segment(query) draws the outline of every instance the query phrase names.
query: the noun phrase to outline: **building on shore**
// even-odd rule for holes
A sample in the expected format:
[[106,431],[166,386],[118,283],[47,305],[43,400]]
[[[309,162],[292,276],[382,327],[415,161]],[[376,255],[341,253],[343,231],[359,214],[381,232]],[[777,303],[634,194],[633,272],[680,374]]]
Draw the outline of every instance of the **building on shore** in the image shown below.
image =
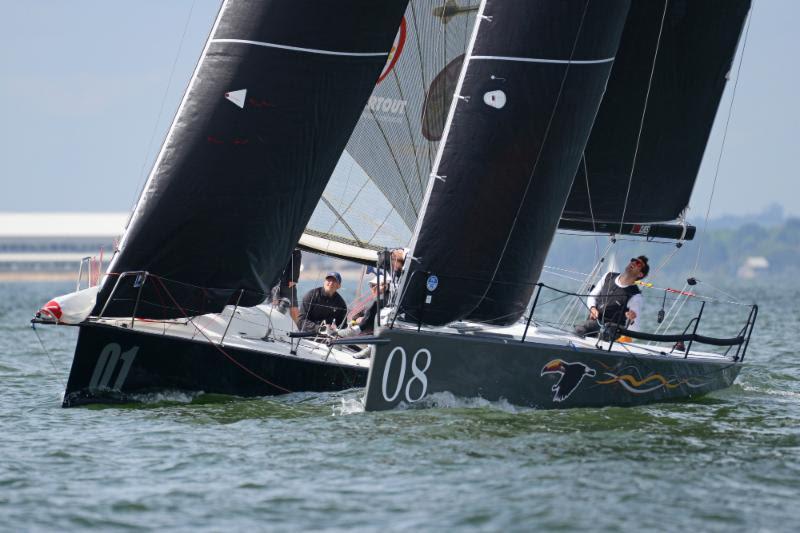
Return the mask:
[[112,256],[116,240],[122,235],[128,217],[128,213],[76,213],[64,212],[18,213],[2,212],[0,216],[0,281],[51,280],[76,279],[82,260],[87,257],[98,257],[102,254],[106,262]]

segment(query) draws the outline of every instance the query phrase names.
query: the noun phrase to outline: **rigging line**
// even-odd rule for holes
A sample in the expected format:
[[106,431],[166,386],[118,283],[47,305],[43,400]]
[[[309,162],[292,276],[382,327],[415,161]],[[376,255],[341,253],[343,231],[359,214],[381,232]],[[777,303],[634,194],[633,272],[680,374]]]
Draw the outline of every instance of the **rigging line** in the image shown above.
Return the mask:
[[751,23],[753,16],[755,4],[754,0],[748,18],[744,34],[742,45],[742,50],[739,58],[739,62],[733,87],[724,129],[720,150],[717,158],[714,176],[702,232],[703,239],[698,239],[698,249],[694,266],[689,276],[695,275],[699,263],[703,242],[705,238],[709,216],[714,195],[722,159],[724,152],[730,122],[737,89],[740,76],[740,72],[744,57]]
[[377,227],[367,242],[367,243],[371,244],[373,239],[374,239],[386,223],[394,210],[391,206],[388,212],[381,223]]
[[[416,143],[414,137],[413,129],[408,112],[408,105],[403,107],[403,113],[407,127],[415,164],[420,191],[424,190],[422,172],[419,167],[419,156],[418,156]],[[393,68],[392,73],[395,80],[399,95],[401,100],[405,100],[405,97],[396,70]],[[401,173],[401,179],[404,179],[402,175]]]
[[638,132],[631,167],[622,214],[620,220],[620,226],[619,233],[622,233],[624,219],[626,212],[634,173],[638,156],[638,152],[640,145],[641,137],[646,116],[647,109],[652,83],[662,36],[665,18],[669,2],[669,0],[665,0],[658,36],[649,78]]
[[[321,196],[320,199],[331,211],[337,219],[353,237],[358,246],[363,248],[364,244],[359,238],[347,222],[333,205],[325,196]],[[328,235],[332,232],[336,222],[334,222],[328,230]],[[329,243],[325,251],[329,251],[330,245],[330,239],[328,239]]]
[[[358,238],[344,220],[344,216],[348,213],[360,195],[366,187],[368,183],[368,179],[364,181],[358,190],[347,205],[343,211],[339,211],[334,208],[331,201],[326,199],[324,195],[321,198],[331,209],[353,235],[357,242],[361,243]],[[345,185],[345,197],[349,187],[350,173],[348,173],[348,179]],[[335,223],[329,227],[329,232],[333,230]]]
[[400,181],[401,181],[406,192],[405,203],[410,205],[416,219],[419,214],[417,209],[411,201],[411,193],[406,182],[402,178],[402,169],[389,140],[382,126],[375,115],[374,111],[369,107],[372,116],[389,150],[389,152],[401,178]]
[[[336,218],[329,226],[326,234],[327,242],[325,248],[326,253],[330,252],[331,241],[330,237],[336,224],[338,219],[359,245],[361,244],[353,229],[349,225],[343,218],[343,213],[340,214],[333,204],[326,199],[323,190],[323,194],[320,199],[332,212]],[[352,154],[347,153],[350,157],[350,162],[344,186],[344,191],[346,196],[353,170],[356,164],[356,161]],[[360,141],[363,135],[363,130],[357,127],[357,133],[352,133],[357,137],[356,142]],[[364,185],[367,185],[365,180]]]
[[[595,263],[590,272],[585,278],[583,282],[578,288],[578,292],[586,294],[590,293],[590,287],[593,281],[597,276],[607,257],[616,243],[615,239],[610,239],[600,258]],[[581,310],[580,303],[585,307],[589,307],[579,298],[570,304],[559,317],[559,321],[563,317],[571,323],[576,321]]]
[[649,276],[651,280],[669,263],[681,247],[675,246],[672,252],[665,257]]
[[[146,184],[146,180],[145,171],[154,140],[158,130],[158,126],[161,119],[177,65],[180,56],[194,8],[196,0],[193,0],[189,10],[183,30],[170,72],[160,105],[156,120],[147,147],[139,174],[142,181],[137,197],[137,201],[141,195]],[[126,223],[126,229],[129,224],[135,210],[135,204]]]
[[62,373],[57,367],[39,334],[38,330],[36,328],[34,323],[32,321],[31,326],[37,338],[53,369],[59,381],[62,385],[66,391],[66,384],[61,377]]
[[583,272],[566,269],[551,266],[545,265],[542,267],[545,269],[552,270],[556,270],[564,272],[566,272],[574,274],[578,274],[584,277],[591,275]]
[[184,316],[201,334],[206,340],[232,362],[246,372],[264,383],[284,392],[291,393],[290,390],[275,384],[264,378],[248,368],[226,352],[222,347],[212,341],[198,326],[194,324],[193,319],[189,317],[173,296],[159,276],[152,276],[157,280],[176,307]]
[[[593,210],[589,178],[588,177],[588,167],[586,159],[585,148],[582,154],[582,159],[584,170],[587,192],[587,196],[592,226],[593,233],[596,233],[596,222]],[[597,237],[594,238],[595,252],[596,263],[600,259],[599,246],[597,241]]]
[[[557,96],[552,109],[534,164],[524,191],[517,208],[514,219],[509,230],[502,250],[494,270],[481,300],[486,297],[493,284],[501,263],[509,244],[520,215],[539,162],[551,128],[570,69],[571,64],[567,62]],[[574,56],[581,34],[589,4],[591,0],[586,0],[583,11],[570,54],[569,58],[570,62]],[[465,71],[469,65],[468,60],[465,56]],[[480,304],[479,300],[475,308]]]
[[[420,36],[415,7],[415,3],[413,0],[408,3],[411,10],[417,54],[420,62],[421,79],[422,83],[423,102],[427,100],[428,94],[428,85],[425,76],[425,64],[422,51],[422,44],[420,40]],[[432,169],[434,156],[431,152],[431,146],[432,142],[428,142],[427,146],[429,165]]]
[[[680,295],[673,300],[671,305],[669,309],[665,314],[665,316],[673,317],[672,312],[678,304],[679,302],[684,302],[689,299],[685,296],[682,300],[682,295]],[[657,334],[663,331],[667,331],[671,326],[673,318],[668,325],[664,322],[659,324],[654,333]],[[684,293],[689,284],[685,284],[680,293]],[[680,307],[676,313],[680,311]],[[681,309],[683,304],[681,303]]]

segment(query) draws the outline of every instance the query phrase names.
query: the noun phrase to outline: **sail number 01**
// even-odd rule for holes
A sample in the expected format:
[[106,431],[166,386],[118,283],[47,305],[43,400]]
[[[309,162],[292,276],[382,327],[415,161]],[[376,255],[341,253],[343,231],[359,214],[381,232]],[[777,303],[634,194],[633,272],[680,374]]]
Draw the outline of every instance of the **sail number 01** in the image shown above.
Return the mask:
[[[416,352],[411,360],[411,369],[412,375],[408,382],[404,384],[406,375],[407,355],[405,349],[399,346],[393,349],[387,358],[383,374],[382,385],[382,390],[383,398],[388,402],[394,402],[405,388],[405,399],[411,404],[420,400],[426,395],[428,382],[427,377],[425,373],[430,366],[432,358],[430,351],[428,349],[422,348]],[[389,376],[396,354],[400,354],[398,358],[400,367],[396,385],[391,396],[387,388],[389,380]],[[421,390],[418,396],[412,397],[412,387],[415,382],[419,382]],[[425,357],[424,367],[420,367],[420,359],[421,355]]]
[[[123,353],[120,344],[114,343],[109,343],[102,349],[90,380],[89,387],[90,390],[108,390],[119,391],[124,383],[139,348],[137,345]],[[123,360],[115,381],[111,386],[111,379],[118,366],[119,359]]]

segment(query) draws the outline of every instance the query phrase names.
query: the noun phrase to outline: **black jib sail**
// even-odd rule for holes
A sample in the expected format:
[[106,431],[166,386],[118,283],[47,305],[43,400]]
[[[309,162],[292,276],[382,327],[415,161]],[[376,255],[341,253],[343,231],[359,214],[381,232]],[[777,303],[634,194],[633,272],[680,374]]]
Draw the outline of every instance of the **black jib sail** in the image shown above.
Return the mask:
[[[442,142],[427,199],[413,245],[401,305],[407,319],[436,325],[471,316],[493,286],[507,285],[522,304],[520,310],[502,300],[502,315],[490,317],[494,322],[513,322],[523,311],[542,266],[578,166],[616,54],[630,2],[539,2],[494,0],[482,4],[472,46],[467,55]],[[497,277],[499,271],[518,275]]]
[[[217,311],[227,302],[252,305],[263,301],[289,257],[312,213],[383,68],[408,0],[343,0],[335,2],[312,0],[225,0],[183,100],[114,259],[94,313],[101,311],[115,283],[122,280],[104,314],[115,316],[161,317]],[[117,277],[126,271],[143,271],[173,281],[169,287],[137,277]]]
[[637,0],[632,4],[607,90],[563,215],[567,220],[618,223],[638,223],[674,220],[687,207],[751,0]]
[[[651,0],[632,2],[608,85],[559,227],[568,228],[584,223],[584,229],[602,232],[605,220],[618,233],[644,234],[652,238],[658,235],[660,226],[640,223],[675,220],[688,203],[747,11],[749,2]],[[511,323],[524,311],[532,292],[520,289],[519,281],[535,282],[539,272],[539,264],[529,263],[535,256],[526,252],[529,242],[526,234],[519,232],[512,236],[491,288],[469,319],[497,323]],[[693,235],[693,228],[676,225],[666,227],[663,234],[677,234],[676,239],[687,239]],[[576,216],[575,203],[582,206],[582,215]]]

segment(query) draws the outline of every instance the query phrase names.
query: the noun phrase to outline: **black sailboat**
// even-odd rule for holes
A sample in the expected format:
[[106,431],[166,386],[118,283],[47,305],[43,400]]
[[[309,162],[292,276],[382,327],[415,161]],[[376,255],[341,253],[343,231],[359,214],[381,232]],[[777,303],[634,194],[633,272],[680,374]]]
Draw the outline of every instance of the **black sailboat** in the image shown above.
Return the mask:
[[101,286],[91,316],[82,323],[64,400],[64,406],[150,391],[172,389],[243,395],[277,394],[295,390],[326,391],[364,385],[367,364],[353,360],[345,352],[292,344],[286,336],[290,321],[262,305],[308,222],[388,58],[408,0],[320,2],[312,0],[225,0],[156,162]]
[[[604,340],[585,339],[567,331],[537,324],[533,316],[543,284],[537,281],[556,228],[665,237],[683,241],[694,234],[685,223],[670,225],[687,205],[749,8],[750,1],[522,2],[485,1],[481,3],[473,40],[468,49],[407,262],[394,323],[382,329],[375,344],[366,397],[367,410],[385,409],[442,392],[545,408],[636,404],[694,396],[729,386],[738,375],[758,310],[754,305],[738,336],[722,339],[697,334],[703,308],[681,334],[664,335],[631,331],[612,325]],[[692,350],[699,342],[728,348],[723,355]]]
[[[450,100],[446,86],[432,97],[431,80],[466,49],[477,8],[450,1],[442,14],[439,0],[346,1],[342,2],[225,0],[164,144],[102,284],[49,302],[36,321],[78,325],[80,332],[63,405],[135,399],[138,393],[168,390],[198,391],[246,396],[343,389],[365,385],[369,361],[355,358],[352,348],[328,345],[323,338],[300,338],[288,316],[265,301],[293,247],[365,263],[374,262],[380,248],[407,242],[420,206],[438,141],[421,135],[421,122],[441,130]],[[357,176],[352,170],[363,165],[379,178]],[[393,160],[395,172],[378,172]],[[391,142],[376,146],[375,138]]]

